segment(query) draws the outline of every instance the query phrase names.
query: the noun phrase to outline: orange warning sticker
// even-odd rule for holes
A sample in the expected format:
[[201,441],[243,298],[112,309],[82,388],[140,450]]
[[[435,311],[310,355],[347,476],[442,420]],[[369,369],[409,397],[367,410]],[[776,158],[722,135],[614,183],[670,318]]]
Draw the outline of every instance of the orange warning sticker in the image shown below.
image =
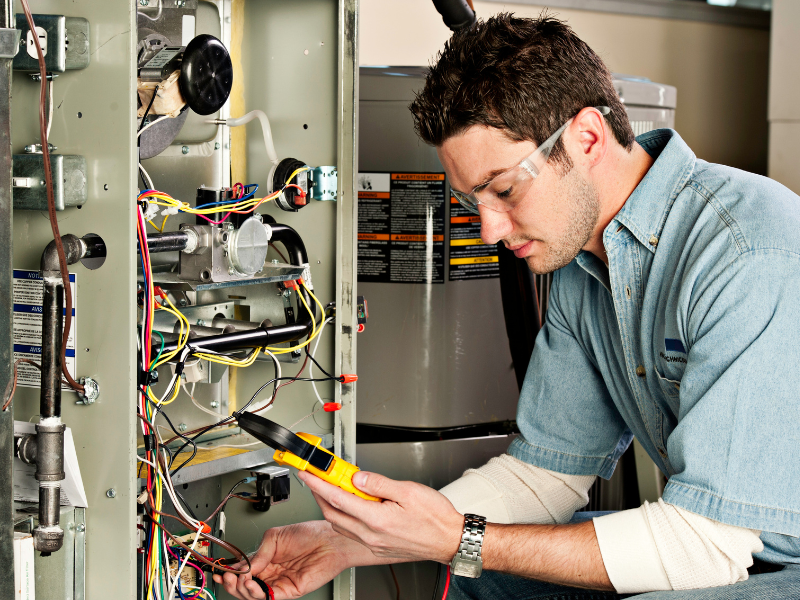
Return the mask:
[[444,181],[446,176],[442,173],[391,173],[391,180],[421,181]]

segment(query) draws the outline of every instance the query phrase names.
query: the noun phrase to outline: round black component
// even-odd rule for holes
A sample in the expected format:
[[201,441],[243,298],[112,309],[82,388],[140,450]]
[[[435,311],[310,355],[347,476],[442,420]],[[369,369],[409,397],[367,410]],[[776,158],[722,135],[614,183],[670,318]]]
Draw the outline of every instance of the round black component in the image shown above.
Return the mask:
[[304,458],[312,448],[310,444],[288,429],[270,420],[251,413],[246,412],[239,415],[237,420],[241,428],[267,445],[275,449],[289,452]]
[[229,53],[221,41],[210,35],[204,34],[196,37],[187,45],[184,53],[179,81],[181,93],[191,109],[201,115],[209,115],[219,110],[226,102],[232,89],[233,71]]
[[[307,205],[308,199],[308,171],[304,171],[296,175],[290,183],[299,186],[303,191],[302,196],[296,187],[288,187],[284,190],[283,194],[273,201],[283,210],[295,212]],[[293,158],[285,158],[277,165],[273,178],[273,190],[277,191],[286,185],[287,180],[296,170],[308,166],[303,162]]]

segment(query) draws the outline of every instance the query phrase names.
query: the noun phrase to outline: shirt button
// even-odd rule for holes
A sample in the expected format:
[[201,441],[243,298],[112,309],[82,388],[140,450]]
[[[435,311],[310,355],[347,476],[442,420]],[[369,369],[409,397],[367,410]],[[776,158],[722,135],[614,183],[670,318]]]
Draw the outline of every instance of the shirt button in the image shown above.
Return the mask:
[[636,372],[637,376],[641,377],[645,377],[646,375],[646,369],[641,365],[640,365],[636,367]]
[[656,246],[658,243],[659,239],[655,235],[651,235],[649,242],[651,245]]

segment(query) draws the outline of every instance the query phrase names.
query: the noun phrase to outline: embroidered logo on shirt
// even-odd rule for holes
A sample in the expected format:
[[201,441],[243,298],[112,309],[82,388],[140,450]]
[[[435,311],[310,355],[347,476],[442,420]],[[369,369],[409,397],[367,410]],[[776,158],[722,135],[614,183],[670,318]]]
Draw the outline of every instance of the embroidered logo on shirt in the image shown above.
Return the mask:
[[686,354],[686,350],[681,341],[682,340],[677,339],[665,338],[665,352],[677,352],[681,353]]

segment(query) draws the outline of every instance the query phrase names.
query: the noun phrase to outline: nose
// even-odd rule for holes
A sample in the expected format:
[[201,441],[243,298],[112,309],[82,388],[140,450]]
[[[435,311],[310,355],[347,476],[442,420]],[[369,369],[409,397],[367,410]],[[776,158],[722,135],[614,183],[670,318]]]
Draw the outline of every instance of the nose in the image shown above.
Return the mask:
[[502,239],[507,238],[511,233],[513,229],[513,225],[509,217],[508,213],[495,211],[488,209],[482,205],[477,205],[481,219],[481,238],[486,245],[496,244]]

